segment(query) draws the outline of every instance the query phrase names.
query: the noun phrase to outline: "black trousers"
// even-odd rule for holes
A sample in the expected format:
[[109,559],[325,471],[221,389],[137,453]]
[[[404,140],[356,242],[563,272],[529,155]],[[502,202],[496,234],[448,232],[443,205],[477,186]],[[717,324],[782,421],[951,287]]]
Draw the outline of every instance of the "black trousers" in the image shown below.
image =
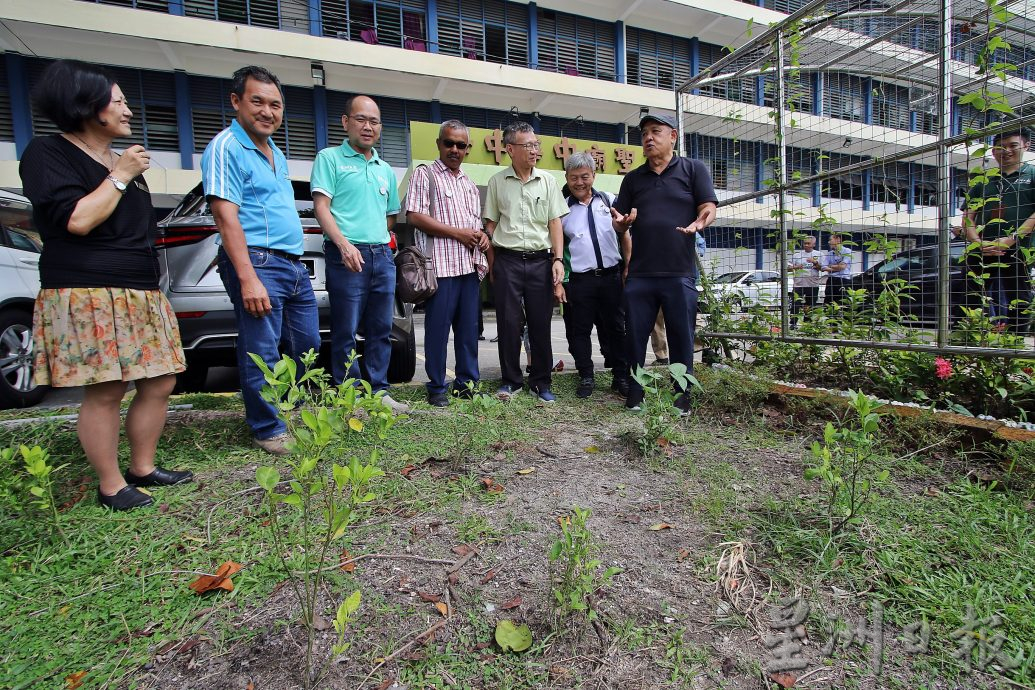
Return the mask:
[[519,389],[523,381],[520,359],[523,325],[528,325],[530,348],[530,364],[529,387],[537,389],[550,387],[553,363],[551,324],[554,304],[552,274],[552,263],[549,252],[517,252],[496,247],[494,252],[493,275],[493,286],[497,319],[498,349],[503,384]]
[[597,276],[594,272],[571,273],[566,289],[567,303],[563,310],[568,346],[580,378],[593,376],[591,333],[595,324],[601,351],[605,357],[605,366],[610,367],[616,377],[627,376],[628,364],[624,349],[625,331],[625,316],[620,265]]
[[[660,309],[664,309],[670,362],[684,364],[689,372],[693,370],[694,339],[698,294],[692,277],[628,277],[625,288],[625,298],[627,321],[627,352],[631,367],[644,366],[648,342]],[[643,388],[632,380],[626,405],[637,405],[643,401]]]
[[792,305],[791,303],[792,324],[796,323],[798,315],[804,310],[806,313],[810,311],[817,305],[818,301],[819,286],[810,286],[806,287],[794,287],[792,293]]
[[1033,289],[1029,266],[1015,249],[1000,257],[985,257],[977,253],[967,257],[967,294],[965,302],[971,308],[984,307],[989,312],[988,316],[997,323],[1003,324],[1011,334],[1025,335],[1029,332],[1032,319],[1030,311],[1032,307]]
[[842,301],[845,296],[845,292],[850,282],[850,279],[830,276],[827,280],[824,303],[829,304]]

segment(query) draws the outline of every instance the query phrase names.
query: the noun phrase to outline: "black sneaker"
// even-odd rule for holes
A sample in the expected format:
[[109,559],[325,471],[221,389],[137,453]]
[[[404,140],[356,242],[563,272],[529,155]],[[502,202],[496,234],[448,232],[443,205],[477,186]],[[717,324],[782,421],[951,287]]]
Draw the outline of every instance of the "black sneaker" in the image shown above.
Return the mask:
[[581,399],[584,399],[590,397],[595,387],[595,380],[591,375],[580,379],[576,392],[576,396]]
[[448,407],[449,403],[447,395],[442,392],[437,393],[428,393],[427,400],[428,404],[434,407],[443,408]]
[[680,417],[689,415],[692,408],[692,396],[686,393],[682,393],[676,398],[674,405],[679,412]]
[[611,385],[611,390],[613,391],[622,397],[627,397],[629,390],[629,381],[628,377],[618,376],[614,376]]

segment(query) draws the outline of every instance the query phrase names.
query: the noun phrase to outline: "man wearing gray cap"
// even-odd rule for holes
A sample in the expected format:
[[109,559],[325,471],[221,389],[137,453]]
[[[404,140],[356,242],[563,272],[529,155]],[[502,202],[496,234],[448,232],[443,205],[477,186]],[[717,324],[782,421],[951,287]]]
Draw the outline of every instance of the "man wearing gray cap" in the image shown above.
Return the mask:
[[[698,292],[695,288],[697,268],[694,258],[696,233],[709,226],[715,219],[717,200],[709,170],[702,162],[675,155],[678,133],[675,121],[667,115],[649,114],[640,119],[641,140],[646,162],[625,176],[612,210],[612,224],[619,236],[631,232],[632,250],[625,290],[628,353],[631,364],[643,366],[648,339],[660,309],[665,313],[671,362],[684,364],[688,371],[692,369],[694,325]],[[632,381],[626,403],[627,408],[638,410],[643,398],[643,388]],[[676,405],[684,415],[690,410],[690,397],[685,394],[677,398]]]

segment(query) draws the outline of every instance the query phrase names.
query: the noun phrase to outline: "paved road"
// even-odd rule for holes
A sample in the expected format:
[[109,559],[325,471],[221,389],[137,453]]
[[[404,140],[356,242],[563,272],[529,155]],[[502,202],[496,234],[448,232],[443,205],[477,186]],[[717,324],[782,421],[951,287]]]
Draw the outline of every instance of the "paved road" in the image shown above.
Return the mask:
[[[499,379],[500,371],[497,344],[490,341],[496,334],[496,325],[492,311],[488,309],[485,313],[484,332],[485,340],[479,342],[479,365],[482,379]],[[210,371],[205,388],[206,392],[230,392],[239,390],[237,370],[235,367],[217,367]],[[568,351],[563,322],[560,316],[555,316],[552,323],[552,332],[554,359],[563,361],[565,371],[573,371],[573,361]],[[58,407],[78,404],[82,398],[81,388],[71,389],[51,389],[39,407]],[[421,384],[427,382],[423,360],[424,314],[418,313],[414,315],[417,345],[417,365],[414,382]],[[594,337],[594,361],[599,370],[602,366],[603,360]],[[454,362],[451,346],[447,361],[450,378]],[[653,360],[648,354],[648,362]]]

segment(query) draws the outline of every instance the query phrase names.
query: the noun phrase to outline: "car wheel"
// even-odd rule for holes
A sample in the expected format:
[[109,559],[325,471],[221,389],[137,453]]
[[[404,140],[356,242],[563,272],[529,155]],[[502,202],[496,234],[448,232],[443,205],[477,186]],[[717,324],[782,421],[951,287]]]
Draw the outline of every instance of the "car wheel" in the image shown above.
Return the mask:
[[32,316],[30,312],[15,308],[0,314],[0,407],[6,408],[17,407],[27,407],[40,403],[46,391],[46,387],[37,385],[34,381],[34,352],[32,336]]
[[387,375],[388,383],[406,383],[413,379],[416,369],[416,343],[415,334],[411,329],[404,339],[393,343]]
[[206,364],[195,362],[189,362],[187,369],[183,372],[177,374],[177,381],[173,392],[177,394],[203,392],[206,383],[210,367]]

